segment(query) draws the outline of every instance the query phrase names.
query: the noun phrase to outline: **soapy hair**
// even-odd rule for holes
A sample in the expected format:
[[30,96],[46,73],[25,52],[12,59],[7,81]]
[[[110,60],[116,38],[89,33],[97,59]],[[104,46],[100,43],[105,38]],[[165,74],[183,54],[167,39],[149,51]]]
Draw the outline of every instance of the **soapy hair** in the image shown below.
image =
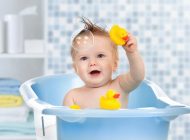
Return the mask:
[[[117,48],[119,48],[115,45],[116,44],[112,42],[109,36],[108,30],[107,32],[104,28],[97,26],[97,25],[92,23],[89,19],[83,18],[82,17],[82,21],[84,24],[84,28],[73,38],[72,43],[72,44],[76,44],[78,36],[79,37],[84,36],[87,31],[89,32],[89,30],[94,37],[95,35],[100,36],[107,37],[110,41],[111,46],[109,46],[113,48],[112,49],[113,55],[116,61],[116,63],[117,63],[119,59],[118,56],[118,52]],[[74,61],[76,53],[77,53],[77,49],[74,48],[76,47],[72,45],[71,50],[71,54],[73,62]]]

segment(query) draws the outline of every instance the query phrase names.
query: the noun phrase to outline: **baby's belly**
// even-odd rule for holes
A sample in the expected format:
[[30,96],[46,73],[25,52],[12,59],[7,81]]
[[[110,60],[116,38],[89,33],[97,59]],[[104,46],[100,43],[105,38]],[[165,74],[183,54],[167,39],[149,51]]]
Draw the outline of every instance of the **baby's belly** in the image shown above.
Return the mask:
[[96,109],[100,108],[99,102],[91,101],[87,101],[80,103],[80,105],[81,109],[85,109],[89,108],[92,109]]

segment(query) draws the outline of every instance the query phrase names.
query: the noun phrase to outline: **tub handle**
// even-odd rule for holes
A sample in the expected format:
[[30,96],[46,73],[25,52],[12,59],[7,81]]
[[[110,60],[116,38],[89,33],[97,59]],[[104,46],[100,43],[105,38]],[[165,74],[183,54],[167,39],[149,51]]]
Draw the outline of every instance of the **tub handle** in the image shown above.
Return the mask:
[[45,136],[45,132],[44,123],[44,117],[42,115],[41,120],[42,124],[42,128],[43,136]]

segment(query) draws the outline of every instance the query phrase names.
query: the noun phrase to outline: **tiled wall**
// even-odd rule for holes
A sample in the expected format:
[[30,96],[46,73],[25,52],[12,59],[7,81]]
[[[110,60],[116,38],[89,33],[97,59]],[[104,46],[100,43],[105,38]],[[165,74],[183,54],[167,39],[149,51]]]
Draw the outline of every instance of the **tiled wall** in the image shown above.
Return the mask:
[[[139,49],[144,59],[146,66],[146,77],[152,80],[162,87],[167,94],[173,99],[186,104],[190,104],[190,28],[190,16],[189,12],[190,4],[190,0],[49,0],[46,6],[47,10],[47,14],[46,21],[47,25],[46,32],[48,44],[47,53],[48,51],[48,73],[60,73],[67,72],[72,70],[70,55],[71,38],[76,31],[83,26],[79,19],[80,15],[86,17],[98,24],[109,29],[111,25],[117,23],[127,28],[131,33],[135,35],[138,41]],[[190,140],[190,116],[186,115],[187,116],[180,117],[171,123],[171,128],[169,138],[169,140]],[[128,70],[128,65],[125,54],[124,54],[122,49],[120,49],[120,65],[118,73]]]

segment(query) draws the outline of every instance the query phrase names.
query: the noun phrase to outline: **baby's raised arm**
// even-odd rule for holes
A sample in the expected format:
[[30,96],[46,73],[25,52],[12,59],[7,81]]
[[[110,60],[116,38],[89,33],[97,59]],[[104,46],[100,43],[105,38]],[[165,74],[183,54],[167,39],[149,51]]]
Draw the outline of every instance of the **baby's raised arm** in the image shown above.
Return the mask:
[[130,33],[129,35],[129,39],[123,47],[126,53],[127,57],[129,61],[129,65],[130,69],[128,73],[124,74],[123,74],[118,77],[119,83],[122,89],[123,90],[128,93],[137,87],[144,78],[145,74],[144,62],[143,61],[138,51],[137,44],[137,42],[135,38]]

